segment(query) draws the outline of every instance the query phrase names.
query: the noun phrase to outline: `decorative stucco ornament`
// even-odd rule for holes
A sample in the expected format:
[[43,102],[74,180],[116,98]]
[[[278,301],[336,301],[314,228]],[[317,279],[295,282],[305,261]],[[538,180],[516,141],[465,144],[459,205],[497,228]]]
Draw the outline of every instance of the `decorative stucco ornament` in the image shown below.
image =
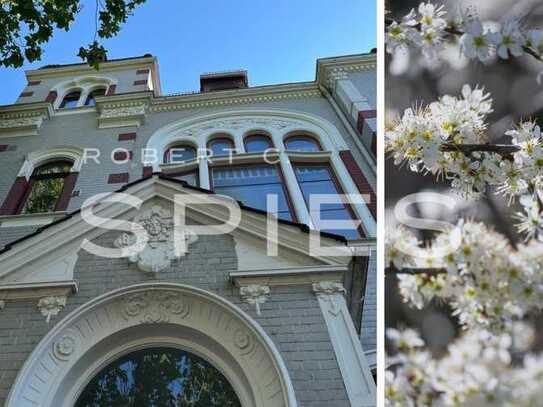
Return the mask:
[[46,323],[49,323],[52,316],[58,315],[61,310],[65,307],[66,303],[66,296],[49,296],[40,299],[37,306],[40,311],[42,315],[46,317]]
[[270,289],[269,286],[263,285],[253,284],[248,285],[240,287],[240,293],[242,300],[243,300],[250,304],[254,304],[256,308],[257,315],[261,315],[260,304],[264,303],[267,299],[270,293]]
[[[136,263],[139,269],[145,272],[157,273],[165,269],[170,266],[172,260],[176,258],[174,247],[174,225],[172,213],[158,205],[154,205],[149,209],[136,216],[134,221],[147,232],[148,240],[143,249],[128,256],[128,260],[133,263]],[[136,243],[136,236],[132,234],[123,233],[115,240],[114,245],[119,248],[125,248]],[[183,231],[179,231],[178,235],[185,240],[186,247],[197,240],[197,235],[186,227]]]
[[328,311],[331,315],[337,316],[340,311],[339,306],[337,302],[337,295],[343,295],[346,291],[342,284],[337,282],[329,281],[320,281],[322,282],[313,283],[312,287],[315,294],[319,300],[329,303],[330,307]]

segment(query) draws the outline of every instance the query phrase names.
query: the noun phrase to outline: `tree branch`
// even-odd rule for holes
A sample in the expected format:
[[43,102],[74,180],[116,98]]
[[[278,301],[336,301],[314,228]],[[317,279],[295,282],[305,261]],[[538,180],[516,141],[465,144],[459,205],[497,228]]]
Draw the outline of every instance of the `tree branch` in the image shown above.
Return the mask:
[[443,268],[406,268],[398,269],[392,266],[385,269],[386,274],[401,274],[420,275],[418,274],[433,275],[443,274],[447,271]]
[[493,152],[502,155],[509,155],[516,152],[520,151],[520,147],[518,146],[506,144],[465,144],[445,143],[441,145],[440,150],[446,152],[460,152],[464,154],[468,155],[474,152]]

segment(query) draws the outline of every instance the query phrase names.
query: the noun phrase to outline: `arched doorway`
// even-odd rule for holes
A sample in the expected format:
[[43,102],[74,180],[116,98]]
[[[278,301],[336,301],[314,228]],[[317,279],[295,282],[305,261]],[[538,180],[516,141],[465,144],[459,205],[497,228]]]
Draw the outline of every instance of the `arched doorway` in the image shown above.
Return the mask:
[[176,348],[153,347],[137,350],[121,357],[108,365],[92,378],[78,397],[75,407],[135,407],[139,406],[158,407],[241,407],[241,404],[233,388],[223,374],[211,364],[204,359],[192,353]]
[[20,407],[31,406],[47,407],[74,406],[94,378],[121,358],[145,349],[162,348],[182,350],[205,361],[222,375],[238,397],[241,407],[293,407],[297,405],[292,385],[282,358],[269,337],[255,321],[236,306],[218,295],[196,288],[179,284],[153,282],[130,286],[104,294],[79,307],[59,322],[39,343],[22,368],[10,392],[7,405]]

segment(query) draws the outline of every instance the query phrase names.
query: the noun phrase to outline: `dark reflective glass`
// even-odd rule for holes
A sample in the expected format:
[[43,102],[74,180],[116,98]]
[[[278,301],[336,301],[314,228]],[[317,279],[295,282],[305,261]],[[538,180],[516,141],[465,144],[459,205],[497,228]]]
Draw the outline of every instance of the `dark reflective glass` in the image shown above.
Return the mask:
[[61,161],[45,164],[35,169],[30,179],[28,192],[22,209],[22,213],[43,213],[55,211],[58,202],[64,188],[65,179],[69,174],[72,164],[68,162]]
[[321,151],[320,147],[316,140],[310,137],[302,136],[294,136],[286,139],[285,143],[286,149],[290,151],[313,152]]
[[96,102],[95,101],[95,97],[105,95],[105,89],[96,89],[89,94],[85,102],[85,105],[90,106],[95,106]]
[[60,108],[74,108],[76,107],[80,97],[80,92],[73,92],[68,94],[64,97],[64,98],[60,106]]
[[175,146],[168,149],[165,160],[166,162],[173,163],[183,162],[192,160],[196,158],[196,149],[191,146],[183,145],[178,145],[180,146]]
[[268,136],[261,135],[253,135],[245,138],[245,146],[246,152],[251,153],[262,152],[272,147],[272,144]]
[[84,389],[74,407],[216,407],[242,407],[240,402],[232,387],[224,376],[214,367],[203,359],[193,354],[181,350],[168,348],[153,348],[140,350],[129,354],[113,362],[97,374]]
[[[328,166],[307,166],[299,165],[294,167],[296,175],[307,205],[310,206],[310,197],[315,194],[330,195],[336,195],[340,193],[340,190],[336,184]],[[345,204],[339,202],[337,203],[329,203],[321,204],[320,209],[310,208],[312,220],[316,223],[316,227],[323,231],[341,235],[349,239],[357,239],[361,237],[358,229],[347,229],[325,228],[316,219],[327,220],[354,220],[349,209]]]
[[233,148],[233,144],[231,140],[223,138],[212,140],[209,144],[209,148],[212,152],[212,156],[216,157],[219,156],[226,156],[234,153]]
[[268,194],[277,194],[278,208],[277,214],[280,219],[292,220],[286,194],[283,185],[282,179],[276,167],[271,165],[253,165],[253,166],[218,168],[213,168],[213,188],[216,193],[228,195],[250,207],[266,211],[266,200]]

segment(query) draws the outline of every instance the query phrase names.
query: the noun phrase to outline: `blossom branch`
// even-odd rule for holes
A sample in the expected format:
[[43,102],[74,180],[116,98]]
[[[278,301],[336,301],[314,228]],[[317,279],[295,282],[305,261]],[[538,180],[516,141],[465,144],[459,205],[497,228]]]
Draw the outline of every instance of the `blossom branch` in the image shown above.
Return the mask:
[[498,154],[502,156],[507,156],[519,151],[521,150],[520,146],[507,144],[463,144],[449,143],[445,143],[440,146],[440,150],[444,152],[460,152],[464,154],[468,155],[474,152],[490,152]]

